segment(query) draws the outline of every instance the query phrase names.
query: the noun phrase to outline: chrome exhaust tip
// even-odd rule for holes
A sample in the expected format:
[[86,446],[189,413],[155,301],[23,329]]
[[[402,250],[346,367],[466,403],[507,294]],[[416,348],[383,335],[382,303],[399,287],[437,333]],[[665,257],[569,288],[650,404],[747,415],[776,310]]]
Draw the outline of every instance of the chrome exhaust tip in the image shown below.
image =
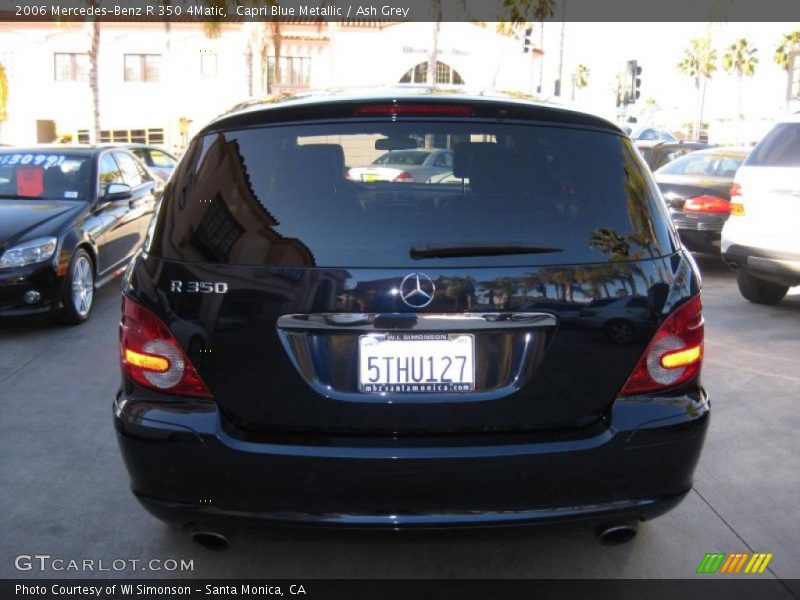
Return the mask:
[[603,525],[599,527],[596,533],[598,541],[603,545],[608,546],[620,545],[631,541],[636,536],[638,529],[638,523],[634,521],[623,522]]
[[192,532],[191,537],[193,542],[209,550],[219,551],[227,549],[230,545],[230,542],[227,536],[219,532],[213,531],[203,531],[200,530]]

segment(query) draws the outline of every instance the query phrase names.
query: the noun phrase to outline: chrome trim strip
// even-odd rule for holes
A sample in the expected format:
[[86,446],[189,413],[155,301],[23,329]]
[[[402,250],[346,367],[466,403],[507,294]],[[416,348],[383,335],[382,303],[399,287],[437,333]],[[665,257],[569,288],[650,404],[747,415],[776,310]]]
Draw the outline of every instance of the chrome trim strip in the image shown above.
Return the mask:
[[556,316],[547,313],[529,312],[477,312],[473,313],[340,313],[290,314],[280,316],[276,323],[279,330],[358,331],[410,330],[447,332],[466,331],[522,329],[553,327],[557,324]]

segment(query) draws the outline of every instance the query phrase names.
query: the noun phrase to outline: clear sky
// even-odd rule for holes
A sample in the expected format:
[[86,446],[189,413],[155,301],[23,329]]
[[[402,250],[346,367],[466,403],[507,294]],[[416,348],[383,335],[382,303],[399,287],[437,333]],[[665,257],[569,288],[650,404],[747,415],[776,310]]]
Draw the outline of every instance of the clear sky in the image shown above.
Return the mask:
[[[643,69],[640,106],[646,98],[654,98],[662,109],[661,118],[669,120],[685,116],[685,121],[693,118],[696,102],[693,80],[679,72],[676,66],[692,38],[705,35],[709,27],[720,61],[717,71],[708,86],[706,100],[706,116],[710,119],[733,118],[736,112],[737,90],[736,77],[722,70],[721,58],[726,48],[738,38],[745,37],[757,50],[758,63],[754,77],[744,79],[742,109],[747,118],[755,120],[773,117],[785,111],[786,74],[774,63],[773,54],[782,34],[800,29],[799,23],[604,23],[567,22],[565,29],[564,74],[567,87],[565,96],[569,97],[569,76],[577,64],[585,64],[591,71],[589,85],[579,96],[579,105],[608,115],[608,96],[615,83],[615,76],[623,61],[635,59]],[[546,23],[544,44],[546,73],[550,72],[550,82],[557,64],[561,23]],[[552,88],[552,83],[544,89],[549,92]]]

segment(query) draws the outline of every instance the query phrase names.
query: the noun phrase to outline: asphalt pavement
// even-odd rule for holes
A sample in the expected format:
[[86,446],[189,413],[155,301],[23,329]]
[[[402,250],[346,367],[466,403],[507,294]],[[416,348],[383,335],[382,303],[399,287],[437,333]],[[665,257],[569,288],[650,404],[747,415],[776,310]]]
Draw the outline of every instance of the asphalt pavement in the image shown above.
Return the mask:
[[[693,490],[679,507],[661,518],[642,524],[634,542],[614,547],[600,546],[590,530],[579,526],[539,529],[509,536],[486,532],[466,535],[374,536],[255,531],[242,533],[227,551],[214,552],[193,544],[186,533],[168,529],[142,509],[131,495],[112,424],[111,402],[119,380],[117,332],[119,313],[119,282],[113,282],[97,293],[93,319],[81,327],[62,327],[39,320],[0,321],[0,577],[189,577],[308,578],[565,577],[692,578],[706,552],[766,552],[774,555],[764,576],[787,580],[800,578],[800,293],[797,287],[776,307],[748,304],[738,293],[733,277],[716,257],[701,257],[706,325],[704,380],[712,399],[712,420]],[[39,554],[65,560],[94,560],[95,571],[19,570],[14,563],[17,556]],[[100,559],[106,567],[116,560],[192,560],[192,571],[141,570],[141,566],[97,572]],[[785,581],[786,598],[800,598],[796,582]]]

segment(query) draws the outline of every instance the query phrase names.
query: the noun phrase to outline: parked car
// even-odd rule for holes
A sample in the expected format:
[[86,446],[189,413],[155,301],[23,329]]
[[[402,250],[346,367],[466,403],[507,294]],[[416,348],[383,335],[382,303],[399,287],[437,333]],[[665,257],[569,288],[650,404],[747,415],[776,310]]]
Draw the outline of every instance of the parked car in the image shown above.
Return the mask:
[[5,148],[0,151],[0,316],[9,316],[54,313],[67,323],[76,324],[84,322],[91,314],[94,290],[121,272],[141,245],[161,189],[154,176],[126,150],[91,147],[45,146],[32,148]]
[[667,164],[656,171],[654,176],[668,207],[674,223],[684,244],[691,250],[715,253],[720,252],[720,237],[723,226],[730,214],[730,196],[735,174],[748,154],[748,149],[728,147],[717,147],[690,153]]
[[143,144],[127,143],[122,145],[143,162],[148,168],[151,171],[167,182],[179,160],[176,157],[164,149],[157,146]]
[[665,141],[674,142],[678,141],[676,137],[669,132],[652,127],[644,126],[633,130],[630,135],[631,139],[638,141]]
[[[124,277],[120,337],[122,383],[114,401],[114,423],[135,496],[152,514],[171,524],[190,527],[197,541],[225,545],[228,530],[251,522],[386,529],[496,526],[572,520],[599,524],[600,540],[609,543],[630,540],[640,519],[654,518],[676,506],[689,490],[708,423],[709,403],[700,381],[703,335],[699,277],[691,258],[678,242],[649,172],[634,157],[632,144],[617,126],[591,115],[505,97],[471,96],[414,89],[371,95],[312,94],[224,114],[197,133],[168,184],[147,245]],[[346,180],[344,165],[401,138],[442,140],[452,152],[453,174],[463,185]],[[589,327],[562,327],[562,312],[573,313],[580,288],[598,298],[615,298],[625,291],[648,298],[652,333],[613,348]]]
[[453,167],[453,159],[451,150],[441,149],[412,149],[392,150],[375,159],[368,167],[353,167],[348,170],[349,178],[354,181],[369,182],[383,181],[404,182],[425,182],[432,177],[450,172]]
[[712,145],[703,142],[685,141],[678,141],[676,142],[658,142],[650,148],[646,150],[646,161],[652,172],[654,172],[663,166],[686,154],[712,147]]
[[772,304],[779,302],[791,286],[800,285],[800,156],[800,116],[792,115],[777,124],[754,148],[737,173],[731,196],[731,215],[722,232],[722,257],[735,270],[739,289],[743,297],[755,303]]

